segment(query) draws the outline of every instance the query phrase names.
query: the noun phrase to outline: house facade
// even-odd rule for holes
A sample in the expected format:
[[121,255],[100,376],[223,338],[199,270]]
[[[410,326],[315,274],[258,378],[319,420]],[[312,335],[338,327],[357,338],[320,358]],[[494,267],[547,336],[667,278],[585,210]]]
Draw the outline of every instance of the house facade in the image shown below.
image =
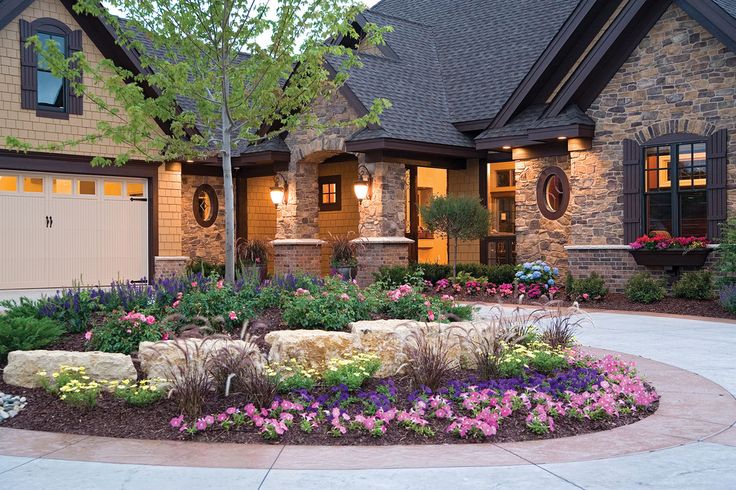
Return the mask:
[[[579,0],[519,1],[383,0],[356,19],[357,30],[367,23],[393,26],[383,46],[369,48],[354,42],[363,62],[335,98],[316,101],[311,109],[322,122],[349,121],[363,114],[377,96],[392,101],[378,125],[365,128],[340,127],[321,133],[302,129],[254,146],[238,148],[233,159],[238,238],[272,241],[271,272],[329,273],[329,237],[349,235],[361,240],[358,281],[366,283],[381,265],[448,261],[447,241],[425,230],[417,208],[437,195],[474,195],[491,210],[492,222],[486,239],[461,243],[459,261],[495,264],[541,259],[575,275],[602,274],[612,290],[620,290],[628,277],[640,269],[663,275],[666,268],[637,266],[626,245],[641,234],[654,232],[719,239],[720,225],[736,210],[735,171],[729,163],[736,151],[736,3],[731,0]],[[224,262],[224,204],[222,176],[218,160],[95,168],[88,165],[92,155],[115,156],[121,149],[112,142],[97,141],[68,149],[22,154],[0,147],[0,289],[56,287],[162,276],[180,271],[190,259]],[[70,52],[81,49],[91,58],[107,57],[135,72],[137,56],[121,48],[99,20],[76,15],[69,0],[3,0],[0,27],[3,85],[0,89],[0,146],[8,135],[36,144],[66,141],[70,135],[82,136],[110,117],[48,76],[23,44],[23,38],[37,33],[62,39]],[[270,192],[275,186],[285,193],[275,206]],[[366,184],[368,193],[358,196],[358,180]]]

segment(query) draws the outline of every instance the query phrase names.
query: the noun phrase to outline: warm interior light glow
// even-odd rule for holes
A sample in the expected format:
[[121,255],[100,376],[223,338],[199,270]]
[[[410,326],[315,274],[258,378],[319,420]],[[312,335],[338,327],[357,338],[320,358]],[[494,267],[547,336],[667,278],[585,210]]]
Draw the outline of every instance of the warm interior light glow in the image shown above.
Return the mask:
[[273,204],[277,206],[283,203],[285,191],[284,187],[272,187],[270,190],[270,196]]
[[194,160],[192,159],[188,159],[187,158],[186,163],[194,163]]
[[511,146],[505,145],[506,146],[502,146],[502,149],[506,150],[510,150],[511,148]]
[[354,183],[354,191],[356,196],[359,201],[361,201],[367,198],[369,189],[369,182],[367,181],[359,180]]
[[560,140],[565,140],[568,138],[565,136],[558,136],[557,139]]

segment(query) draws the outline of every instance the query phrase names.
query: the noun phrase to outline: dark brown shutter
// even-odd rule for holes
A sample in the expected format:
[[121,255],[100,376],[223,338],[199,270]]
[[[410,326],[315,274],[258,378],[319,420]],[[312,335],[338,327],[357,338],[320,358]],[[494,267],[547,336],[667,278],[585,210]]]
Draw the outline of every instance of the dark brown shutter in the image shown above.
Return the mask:
[[727,147],[728,133],[725,128],[712,134],[707,140],[707,185],[706,189],[707,199],[708,238],[716,241],[721,236],[721,224],[727,220]]
[[[69,113],[79,115],[83,114],[83,98],[81,94],[77,95],[70,87],[69,98]],[[76,53],[82,51],[82,30],[75,30],[70,33],[69,38],[69,55],[72,56]],[[79,76],[74,81],[81,84],[83,80],[83,76],[80,70]]]
[[32,46],[26,46],[27,39],[33,36],[33,30],[31,24],[27,21],[20,19],[20,43],[21,65],[21,109],[35,109],[37,105],[37,81],[36,76],[37,58],[37,54]]
[[623,182],[624,204],[624,240],[627,244],[633,242],[640,235],[642,227],[642,201],[643,197],[642,190],[643,172],[642,151],[640,146],[636,141],[627,139],[623,143]]

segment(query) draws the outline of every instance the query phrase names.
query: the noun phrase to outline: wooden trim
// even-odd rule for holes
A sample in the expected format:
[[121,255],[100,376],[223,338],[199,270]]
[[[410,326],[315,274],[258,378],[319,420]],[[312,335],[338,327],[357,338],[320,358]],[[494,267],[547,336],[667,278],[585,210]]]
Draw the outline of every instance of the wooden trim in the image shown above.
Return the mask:
[[595,131],[595,127],[590,125],[578,124],[572,124],[568,125],[530,129],[528,135],[531,140],[556,140],[558,137],[563,136],[567,138],[576,138],[580,137],[585,138],[590,138],[594,137]]
[[431,155],[438,157],[444,156],[458,158],[478,158],[478,151],[474,148],[412,141],[393,138],[374,138],[374,139],[351,141],[346,141],[346,151],[363,153],[378,150],[395,150],[418,154]]
[[478,120],[457,122],[452,123],[457,130],[461,132],[468,132],[483,131],[488,128],[491,123],[492,123],[493,119],[482,119]]
[[[318,204],[320,212],[324,212],[341,211],[342,207],[342,175],[331,175],[329,176],[322,176],[318,177]],[[322,190],[322,185],[335,184],[335,203],[323,203],[322,198],[323,195]]]
[[418,246],[419,224],[418,191],[418,171],[417,167],[408,167],[409,177],[409,233],[404,236],[414,241],[409,246],[409,263],[418,263]]
[[671,3],[671,0],[652,2],[645,0],[631,0],[622,10],[606,32],[599,40],[558,93],[545,114],[550,118],[558,115],[571,103],[576,103],[581,109],[585,110],[620,68],[636,47],[656,23]]
[[[479,161],[479,169],[478,173],[479,183],[479,195],[481,204],[487,209],[489,205],[488,198],[488,168],[489,164],[487,158],[481,158]],[[479,260],[481,264],[488,264],[489,257],[488,256],[488,244],[486,239],[481,239],[479,242]]]
[[448,170],[464,170],[467,166],[467,158],[441,158],[436,155],[426,154],[421,154],[409,152],[390,150],[365,151],[365,163],[392,163],[409,166],[441,168]]
[[185,163],[181,165],[182,169],[182,175],[209,176],[223,177],[222,166],[220,165],[213,165],[190,163]]
[[566,142],[555,142],[526,147],[516,148],[512,149],[512,156],[511,160],[520,160],[556,156],[564,156],[568,155],[567,146]]
[[236,204],[236,235],[238,239],[247,240],[248,238],[248,178],[238,177],[236,180]]
[[531,99],[535,102],[542,102],[560,82],[594,38],[610,16],[620,4],[622,0],[584,0],[579,4],[560,29],[548,46],[493,120],[491,128],[500,128],[507,124],[523,105]]
[[726,221],[728,213],[728,198],[727,194],[728,166],[727,152],[728,148],[728,130],[721,129],[709,136],[706,145],[706,190],[708,238],[715,241],[721,237],[721,225]]
[[683,143],[683,144],[690,143],[700,143],[705,142],[706,138],[704,136],[692,133],[668,133],[670,134],[661,135],[645,141],[643,146],[648,146],[667,145]]
[[641,233],[643,226],[644,215],[643,210],[643,183],[644,179],[643,164],[643,151],[641,147],[635,140],[626,139],[622,142],[623,148],[623,191],[624,207],[623,211],[624,239],[626,243],[634,242]]
[[[544,169],[540,174],[537,180],[536,189],[536,193],[537,205],[542,215],[549,220],[559,220],[566,212],[569,204],[571,191],[569,180],[565,172],[560,167],[552,166]],[[546,201],[546,189],[548,180],[555,175],[560,181],[562,188],[562,199],[557,210],[548,209]]]
[[690,0],[675,0],[676,4],[682,8],[686,13],[698,22],[729,48],[732,52],[736,52],[736,20],[729,14],[713,1],[709,2],[698,0],[694,1]]
[[[214,224],[218,216],[219,210],[219,201],[215,190],[210,184],[201,184],[194,191],[192,199],[192,210],[195,219],[200,226],[204,228],[209,228]],[[205,193],[209,197],[212,210],[211,216],[207,219],[204,219],[199,213],[198,196],[199,198],[200,193]]]
[[541,142],[530,139],[529,135],[525,132],[524,134],[520,134],[505,136],[500,136],[480,139],[476,139],[476,148],[479,150],[495,150],[500,149],[504,146],[518,147],[519,146],[527,146],[539,144]]
[[7,150],[0,150],[0,168],[12,170],[18,170],[80,174],[140,177],[152,177],[157,175],[159,163],[149,163],[138,161],[132,161],[123,166],[91,166],[91,157],[84,156],[38,153],[23,154]]
[[148,240],[149,250],[149,284],[152,283],[156,276],[155,271],[155,257],[159,255],[159,198],[158,173],[157,170],[154,174],[148,177],[149,193],[150,200],[149,204],[148,221],[148,230],[149,236]]
[[22,14],[23,11],[32,4],[34,0],[5,0],[3,3],[3,13],[0,17],[0,30],[1,30],[17,17]]
[[232,159],[233,167],[238,167],[261,164],[282,163],[289,163],[291,158],[290,152],[286,151],[279,151],[267,150],[267,151],[247,153],[243,154]]

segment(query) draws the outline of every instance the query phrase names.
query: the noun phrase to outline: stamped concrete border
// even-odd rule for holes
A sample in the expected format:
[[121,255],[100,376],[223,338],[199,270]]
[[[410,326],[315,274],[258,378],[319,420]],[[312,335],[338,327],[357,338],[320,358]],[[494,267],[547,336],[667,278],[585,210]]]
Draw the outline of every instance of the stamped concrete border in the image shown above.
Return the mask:
[[663,449],[706,440],[736,445],[736,400],[726,389],[694,373],[644,358],[600,349],[584,348],[594,355],[617,354],[627,361],[634,361],[642,375],[653,384],[661,396],[659,411],[640,422],[610,430],[572,437],[510,443],[392,446],[310,446],[254,445],[122,439],[0,428],[0,455],[60,460],[195,467],[267,469],[382,469],[504,466],[569,462],[600,459]]

